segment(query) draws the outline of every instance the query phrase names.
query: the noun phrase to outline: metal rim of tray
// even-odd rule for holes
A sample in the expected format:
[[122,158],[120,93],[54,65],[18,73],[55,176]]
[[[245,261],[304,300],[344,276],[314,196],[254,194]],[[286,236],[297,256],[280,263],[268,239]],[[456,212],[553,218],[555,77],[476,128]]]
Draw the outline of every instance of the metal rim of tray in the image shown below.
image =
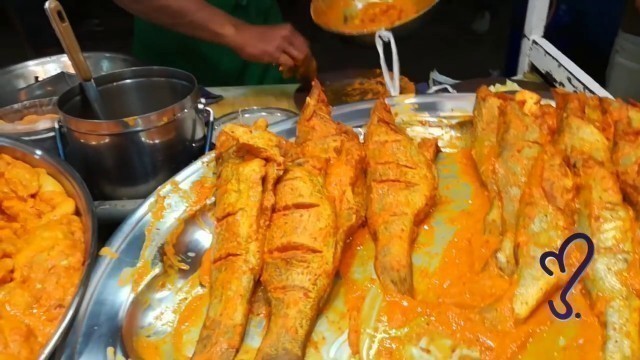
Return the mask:
[[[128,267],[135,266],[139,257],[139,250],[145,240],[144,231],[149,221],[151,207],[159,190],[156,190],[126,219],[107,242],[105,246],[119,254],[118,260],[104,257],[98,259],[77,316],[64,347],[62,358],[67,359],[103,357],[108,347],[114,347],[117,352],[124,349],[121,336],[122,322],[131,299],[130,287],[124,288],[117,285],[117,279],[107,278],[107,275],[120,275],[121,271]],[[449,94],[420,95],[411,97],[403,96],[386,100],[392,105],[413,104],[417,106],[424,105],[426,109],[420,109],[436,117],[438,112],[465,111],[471,112],[475,101],[475,94],[467,93]],[[375,101],[371,100],[334,107],[332,115],[335,120],[357,128],[368,122],[370,111]],[[202,170],[205,161],[212,157],[209,153],[187,167],[169,180],[180,184],[188,180]],[[286,138],[291,138],[295,136],[297,117],[276,121],[269,126],[271,131]],[[103,284],[107,281],[114,284],[115,288],[104,288]],[[120,253],[124,250],[134,250],[134,254]],[[349,119],[350,114],[360,118]]]

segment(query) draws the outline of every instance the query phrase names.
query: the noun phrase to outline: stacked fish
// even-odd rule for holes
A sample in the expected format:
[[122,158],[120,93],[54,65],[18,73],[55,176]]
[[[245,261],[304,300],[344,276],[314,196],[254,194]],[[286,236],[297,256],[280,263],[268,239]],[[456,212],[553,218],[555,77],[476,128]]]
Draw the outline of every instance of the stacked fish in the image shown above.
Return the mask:
[[[485,231],[502,238],[502,244],[496,255],[496,262],[505,275],[514,276],[515,290],[511,303],[516,320],[524,320],[545,300],[566,283],[566,276],[548,276],[539,265],[540,256],[546,251],[558,249],[565,238],[575,232],[587,233],[595,243],[595,255],[585,277],[584,285],[605,332],[602,353],[603,359],[634,359],[640,357],[639,320],[640,304],[633,281],[629,275],[638,252],[635,211],[638,215],[640,200],[640,149],[637,136],[640,131],[640,107],[618,100],[602,99],[594,96],[555,91],[556,107],[542,104],[540,96],[523,90],[513,96],[493,93],[485,87],[478,90],[474,118],[473,155],[492,202],[491,208],[485,220]],[[557,264],[550,264],[555,274],[560,274]]]
[[382,99],[374,106],[364,145],[352,128],[331,120],[331,109],[319,84],[315,82],[299,119],[296,142],[289,142],[269,132],[265,121],[259,121],[250,127],[232,124],[223,128],[217,141],[216,223],[210,280],[210,303],[193,359],[234,359],[242,343],[253,295],[261,285],[266,292],[270,310],[268,328],[256,355],[257,359],[302,359],[317,318],[332,287],[344,244],[366,222],[377,243],[375,269],[385,291],[408,295],[413,292],[411,254],[417,226],[424,220],[434,203],[437,186],[437,177],[434,163],[437,147],[436,140],[424,140],[417,145],[396,123],[388,106]]

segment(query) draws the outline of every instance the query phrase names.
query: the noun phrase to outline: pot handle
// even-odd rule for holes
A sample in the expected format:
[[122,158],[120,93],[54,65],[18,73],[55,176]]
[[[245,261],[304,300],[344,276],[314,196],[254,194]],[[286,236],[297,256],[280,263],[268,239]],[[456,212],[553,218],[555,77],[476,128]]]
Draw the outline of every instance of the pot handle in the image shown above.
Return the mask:
[[198,109],[203,112],[204,112],[205,116],[204,120],[204,124],[206,128],[206,132],[204,152],[206,155],[211,149],[213,135],[215,128],[215,116],[213,110],[205,106],[204,100],[200,100],[202,101],[198,105]]
[[64,150],[62,142],[62,132],[61,125],[59,120],[57,120],[54,124],[54,129],[56,141],[56,145],[60,158],[64,161],[66,161]]

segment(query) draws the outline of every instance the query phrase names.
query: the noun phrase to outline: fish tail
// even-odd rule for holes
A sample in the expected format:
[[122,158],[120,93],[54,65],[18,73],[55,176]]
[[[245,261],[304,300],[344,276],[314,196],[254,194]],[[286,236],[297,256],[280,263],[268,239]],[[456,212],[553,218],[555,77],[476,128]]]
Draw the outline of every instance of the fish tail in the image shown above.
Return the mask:
[[304,360],[306,344],[313,328],[311,322],[315,320],[320,300],[318,296],[302,289],[296,289],[269,295],[271,306],[271,316],[267,332],[258,351],[256,360]]
[[255,271],[248,266],[242,257],[229,257],[213,265],[210,285],[210,289],[226,289],[209,303],[208,313],[199,338],[193,359],[233,359],[243,341],[246,324],[250,308],[250,301],[257,275]]

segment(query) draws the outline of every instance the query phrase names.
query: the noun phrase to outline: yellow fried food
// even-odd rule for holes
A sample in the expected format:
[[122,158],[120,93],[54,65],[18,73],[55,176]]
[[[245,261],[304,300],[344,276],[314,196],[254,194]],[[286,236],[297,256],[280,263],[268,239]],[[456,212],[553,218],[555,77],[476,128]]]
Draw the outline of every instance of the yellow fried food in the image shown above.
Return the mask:
[[315,174],[303,166],[291,164],[277,183],[275,189],[276,201],[265,245],[265,262],[261,280],[267,292],[271,310],[271,315],[266,333],[255,359],[304,359],[307,341],[312,331],[323,300],[333,283],[334,261],[336,242],[336,215],[327,193],[323,187],[322,177]]
[[0,305],[0,358],[37,358],[41,350],[51,338],[74,295],[83,270],[85,250],[81,220],[75,215],[75,201],[68,197],[61,185],[41,169],[33,167],[0,153]]
[[219,171],[216,184],[216,205],[214,214],[216,222],[215,239],[212,251],[212,261],[210,273],[210,302],[205,322],[199,336],[194,359],[233,359],[242,343],[250,306],[251,297],[262,268],[264,239],[274,202],[273,186],[281,170],[283,160],[279,153],[279,145],[283,140],[266,130],[266,121],[260,120],[251,128],[240,125],[231,124],[222,129],[217,142],[220,150],[217,154],[217,167]]
[[541,99],[539,95],[528,91],[521,91],[515,94],[515,100],[507,103],[502,114],[503,128],[500,139],[500,152],[497,162],[497,186],[501,197],[502,213],[502,244],[496,255],[498,265],[503,273],[511,276],[515,271],[515,237],[517,213],[522,192],[532,166],[542,149],[551,142],[556,130],[556,112],[552,106],[540,104]]
[[435,159],[437,152],[437,143],[435,139],[424,140],[418,145],[409,137],[403,129],[397,126],[389,107],[384,100],[378,100],[373,109],[365,138],[367,198],[367,218],[369,228],[376,244],[375,270],[385,291],[411,296],[413,292],[412,262],[411,256],[416,235],[416,228],[425,218],[435,203],[437,187],[437,174],[435,166]]

